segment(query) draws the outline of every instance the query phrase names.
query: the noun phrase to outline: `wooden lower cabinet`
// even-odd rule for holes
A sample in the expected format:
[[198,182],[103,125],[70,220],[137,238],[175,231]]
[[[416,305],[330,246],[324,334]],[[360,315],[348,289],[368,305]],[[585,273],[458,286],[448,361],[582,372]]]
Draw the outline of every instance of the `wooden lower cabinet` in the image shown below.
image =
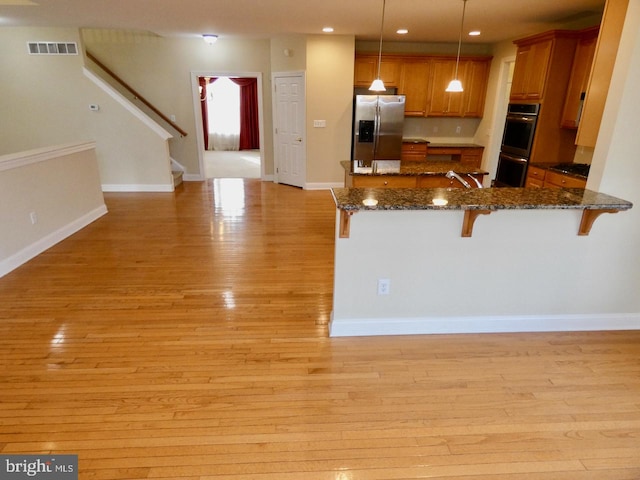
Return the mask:
[[[432,175],[430,176],[419,176],[417,182],[417,187],[424,188],[463,188],[463,186],[458,180],[450,179],[443,175]],[[468,178],[466,174],[461,176],[475,189],[477,186],[474,181]],[[484,175],[480,174],[472,175],[482,183]]]
[[586,180],[550,171],[547,171],[545,176],[544,183],[545,188],[553,187],[576,188],[585,188],[586,184]]
[[527,174],[525,182],[525,187],[540,188],[544,187],[544,182],[546,171],[545,169],[529,166],[527,170]]
[[[417,175],[413,176],[391,175],[348,175],[345,184],[346,187],[360,188],[464,188],[457,180],[450,179],[442,175]],[[482,183],[484,174],[472,175]],[[476,185],[475,182],[463,176],[475,189]]]
[[374,175],[370,176],[362,175],[351,175],[352,186],[355,188],[416,188],[416,176],[383,175]]
[[525,187],[538,188],[586,188],[586,180],[569,175],[547,170],[543,168],[529,166],[525,183]]
[[403,142],[401,152],[401,161],[419,161],[423,162],[426,161],[427,155],[427,151],[428,147],[426,143]]

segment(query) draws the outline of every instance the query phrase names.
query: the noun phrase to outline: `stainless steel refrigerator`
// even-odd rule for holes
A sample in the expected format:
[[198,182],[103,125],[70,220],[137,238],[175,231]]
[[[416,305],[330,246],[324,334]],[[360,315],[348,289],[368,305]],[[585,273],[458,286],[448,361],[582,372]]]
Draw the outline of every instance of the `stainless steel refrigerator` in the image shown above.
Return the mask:
[[405,105],[405,95],[356,95],[354,102],[354,118],[353,139],[352,160],[360,166],[370,166],[373,160],[400,160],[401,154],[403,128]]

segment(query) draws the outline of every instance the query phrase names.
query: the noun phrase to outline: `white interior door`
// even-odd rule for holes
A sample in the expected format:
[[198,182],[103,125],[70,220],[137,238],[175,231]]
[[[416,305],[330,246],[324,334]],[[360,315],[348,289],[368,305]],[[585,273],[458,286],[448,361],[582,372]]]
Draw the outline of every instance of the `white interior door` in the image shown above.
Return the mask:
[[303,74],[274,74],[273,78],[275,106],[275,156],[276,178],[277,182],[304,188],[306,179],[305,114],[305,97],[304,78]]

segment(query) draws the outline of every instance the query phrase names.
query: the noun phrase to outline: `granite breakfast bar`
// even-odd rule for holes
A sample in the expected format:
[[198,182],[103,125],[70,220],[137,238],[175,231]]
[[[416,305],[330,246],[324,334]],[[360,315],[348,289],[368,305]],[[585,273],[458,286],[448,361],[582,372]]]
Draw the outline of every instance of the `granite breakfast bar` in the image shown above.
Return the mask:
[[613,213],[631,208],[632,203],[608,195],[584,189],[527,188],[453,189],[438,188],[434,189],[332,189],[335,202],[340,214],[340,238],[347,238],[349,233],[349,218],[354,212],[370,210],[461,210],[465,213],[462,234],[464,238],[472,235],[473,222],[478,215],[485,214],[500,210],[517,209],[527,210],[540,209],[582,210],[582,217],[577,235],[588,235],[594,221],[601,213]]
[[[333,311],[330,326],[330,336],[543,331],[639,328],[637,320],[617,311],[620,297],[630,293],[611,289],[606,273],[621,261],[615,250],[602,249],[599,245],[614,241],[616,225],[626,222],[626,216],[605,215],[633,208],[630,202],[605,194],[583,189],[487,188],[483,189],[437,188],[334,188],[332,192],[336,207]],[[521,295],[503,295],[517,285]],[[602,218],[592,230],[595,218]],[[381,281],[386,288],[378,289]]]

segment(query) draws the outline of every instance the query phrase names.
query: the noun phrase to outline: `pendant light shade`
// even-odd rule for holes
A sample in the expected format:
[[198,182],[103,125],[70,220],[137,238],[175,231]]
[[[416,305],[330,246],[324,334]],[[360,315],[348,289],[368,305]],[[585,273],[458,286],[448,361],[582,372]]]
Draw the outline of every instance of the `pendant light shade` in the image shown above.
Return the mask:
[[381,25],[380,30],[380,35],[379,50],[378,63],[377,78],[374,80],[369,88],[370,91],[381,92],[386,90],[384,83],[381,78],[380,72],[381,70],[382,40],[383,35],[384,17],[386,0],[383,0],[382,13]]
[[461,45],[465,15],[466,5],[467,0],[463,0],[463,7],[461,24],[460,28],[459,39],[455,71],[454,79],[450,82],[445,91],[448,92],[463,92],[463,87],[461,82],[458,78],[458,71],[461,48]]

